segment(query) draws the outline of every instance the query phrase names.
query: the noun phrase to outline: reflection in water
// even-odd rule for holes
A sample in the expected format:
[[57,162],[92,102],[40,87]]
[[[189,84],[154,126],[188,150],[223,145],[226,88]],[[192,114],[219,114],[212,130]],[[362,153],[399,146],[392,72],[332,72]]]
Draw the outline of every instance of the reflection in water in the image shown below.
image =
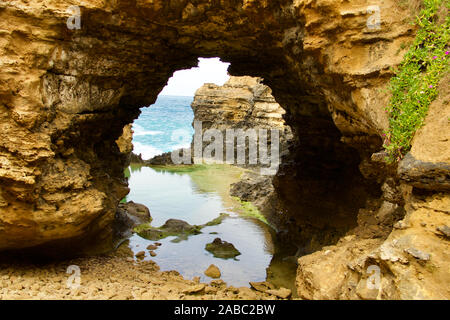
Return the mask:
[[[203,228],[202,234],[190,237],[185,241],[178,243],[171,242],[174,236],[161,240],[162,246],[158,248],[156,257],[151,257],[147,254],[146,258],[154,261],[164,270],[177,270],[186,278],[191,279],[198,276],[205,282],[212,280],[203,274],[210,264],[215,264],[221,271],[223,280],[233,286],[248,286],[249,281],[265,281],[269,273],[269,278],[277,278],[278,270],[283,274],[287,270],[282,258],[275,259],[274,270],[266,271],[275,253],[273,238],[273,231],[269,226],[254,218],[241,216],[241,205],[229,196],[229,185],[237,181],[243,172],[240,168],[228,166],[198,166],[170,168],[153,168],[137,166],[131,166],[128,171],[130,192],[126,200],[144,204],[150,209],[153,220],[152,225],[157,226],[163,225],[168,219],[178,219],[183,220],[193,225],[203,224],[216,218],[222,213],[227,213],[231,215],[219,225]],[[236,259],[224,259],[214,258],[212,254],[205,250],[206,244],[212,242],[217,237],[234,244],[241,253]],[[130,248],[136,253],[143,250],[153,242],[134,235],[130,240]],[[279,282],[284,286],[292,288],[292,279]]]

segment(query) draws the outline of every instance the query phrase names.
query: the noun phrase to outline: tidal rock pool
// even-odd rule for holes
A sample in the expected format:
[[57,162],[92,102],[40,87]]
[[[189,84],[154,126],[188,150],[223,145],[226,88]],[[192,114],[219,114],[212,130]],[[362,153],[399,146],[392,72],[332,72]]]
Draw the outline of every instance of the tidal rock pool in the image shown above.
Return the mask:
[[[175,270],[188,279],[200,277],[201,281],[208,282],[212,279],[205,276],[204,272],[212,263],[220,269],[222,279],[230,286],[249,286],[249,282],[264,281],[269,278],[273,282],[289,288],[294,287],[295,267],[291,260],[280,258],[274,239],[275,234],[272,228],[257,217],[249,216],[239,202],[229,196],[230,184],[237,182],[244,171],[239,168],[228,166],[218,166],[166,167],[155,168],[133,165],[128,168],[130,192],[126,200],[144,204],[150,209],[153,220],[151,224],[155,228],[164,225],[168,219],[184,220],[191,225],[204,225],[222,216],[221,223],[203,227],[200,234],[191,235],[180,242],[178,237],[172,236],[159,240],[160,245],[153,251],[157,256],[151,256],[147,247],[156,243],[134,234],[127,243],[134,253],[146,252],[144,259],[155,261],[162,270]],[[205,249],[206,245],[212,242],[217,238],[233,244],[240,254],[233,258],[224,259],[216,257]],[[270,267],[272,261],[276,262]]]

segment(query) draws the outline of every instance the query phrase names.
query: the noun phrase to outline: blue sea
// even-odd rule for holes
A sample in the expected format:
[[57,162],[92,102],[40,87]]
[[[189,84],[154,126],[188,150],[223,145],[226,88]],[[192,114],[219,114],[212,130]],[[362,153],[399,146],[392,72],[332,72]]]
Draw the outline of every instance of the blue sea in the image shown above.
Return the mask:
[[192,124],[194,117],[193,111],[190,106],[194,97],[174,96],[159,96],[155,104],[149,107],[140,109],[142,112],[138,119],[134,121],[133,126],[134,133],[133,138],[134,154],[142,154],[142,158],[146,160],[160,154],[182,148],[186,148],[190,145],[194,131]]

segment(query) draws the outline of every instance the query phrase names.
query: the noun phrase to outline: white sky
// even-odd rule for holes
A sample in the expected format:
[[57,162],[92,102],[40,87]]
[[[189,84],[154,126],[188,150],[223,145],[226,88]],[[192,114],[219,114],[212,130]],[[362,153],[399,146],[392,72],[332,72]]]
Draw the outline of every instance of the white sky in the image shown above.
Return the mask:
[[223,85],[229,78],[227,71],[230,64],[228,63],[221,62],[219,58],[199,58],[199,62],[198,67],[186,70],[181,70],[174,73],[173,77],[169,79],[168,84],[159,95],[188,96],[194,96],[197,89],[198,89],[205,83],[214,83],[218,85]]

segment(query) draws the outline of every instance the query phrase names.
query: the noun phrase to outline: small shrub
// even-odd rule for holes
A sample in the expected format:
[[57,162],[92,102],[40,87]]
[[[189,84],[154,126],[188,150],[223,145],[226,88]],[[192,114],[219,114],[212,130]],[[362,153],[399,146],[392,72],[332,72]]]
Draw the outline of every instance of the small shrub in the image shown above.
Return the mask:
[[449,63],[448,65],[450,37],[449,33],[450,27],[450,18],[447,14],[443,22],[439,20],[438,14],[444,5],[448,11],[450,5],[448,0],[424,0],[422,10],[418,16],[416,22],[419,27],[415,40],[390,83],[390,89],[392,96],[390,104],[386,110],[389,114],[390,129],[385,134],[384,147],[388,153],[390,162],[399,161],[411,148],[411,143],[416,131],[422,126],[430,104],[438,95],[437,85],[445,73],[449,71]]

